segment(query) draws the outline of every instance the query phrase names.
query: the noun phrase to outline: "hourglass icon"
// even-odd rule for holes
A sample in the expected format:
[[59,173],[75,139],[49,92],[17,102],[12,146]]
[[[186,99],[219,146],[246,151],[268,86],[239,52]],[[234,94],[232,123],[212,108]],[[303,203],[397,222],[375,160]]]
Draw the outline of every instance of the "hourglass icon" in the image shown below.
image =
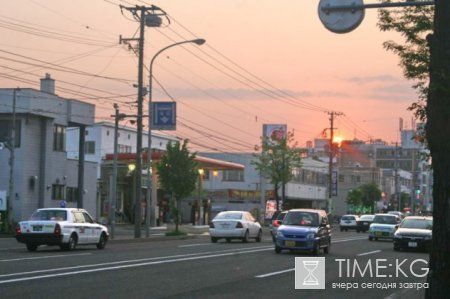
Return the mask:
[[303,283],[303,285],[310,286],[315,286],[319,285],[319,281],[317,277],[313,275],[314,270],[318,267],[319,261],[308,260],[304,260],[303,263],[304,268],[308,271],[308,275],[304,278]]

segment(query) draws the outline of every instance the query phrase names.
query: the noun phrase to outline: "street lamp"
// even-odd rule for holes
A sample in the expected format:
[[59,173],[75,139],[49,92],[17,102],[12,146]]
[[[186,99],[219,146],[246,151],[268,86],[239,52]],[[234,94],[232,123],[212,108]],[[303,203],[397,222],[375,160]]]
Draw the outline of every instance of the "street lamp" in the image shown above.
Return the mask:
[[165,47],[158,51],[152,58],[150,62],[149,71],[149,87],[148,118],[148,137],[147,160],[148,164],[147,179],[147,206],[146,229],[146,237],[149,237],[150,233],[150,215],[151,217],[151,225],[156,227],[155,209],[156,211],[156,200],[151,200],[151,189],[152,185],[151,170],[150,172],[151,166],[151,114],[152,94],[153,64],[156,58],[164,51],[170,48],[183,44],[190,43],[194,43],[197,45],[203,45],[206,41],[203,39],[193,39],[195,40],[190,40],[178,42]]

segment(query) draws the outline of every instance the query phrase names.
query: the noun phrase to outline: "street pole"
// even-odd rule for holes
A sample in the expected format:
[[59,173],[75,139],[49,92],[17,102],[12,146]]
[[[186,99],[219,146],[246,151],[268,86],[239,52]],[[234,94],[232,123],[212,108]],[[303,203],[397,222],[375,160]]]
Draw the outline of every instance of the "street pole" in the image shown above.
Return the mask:
[[[133,38],[125,39],[120,38],[120,43],[134,40],[138,40],[138,86],[137,84],[138,91],[137,104],[138,108],[137,117],[137,129],[136,152],[136,164],[135,179],[136,183],[135,188],[135,209],[134,213],[135,217],[135,224],[134,228],[135,238],[141,238],[141,216],[142,170],[142,142],[143,126],[142,122],[143,116],[143,98],[144,94],[143,81],[143,74],[144,42],[145,26],[152,27],[161,27],[161,19],[158,15],[167,15],[161,9],[155,6],[148,7],[144,6],[126,7],[120,5],[120,9],[125,9],[131,12],[140,23],[140,34],[138,39]],[[156,13],[156,11],[160,11],[161,13]]]
[[394,170],[395,176],[394,180],[395,190],[395,198],[397,205],[397,211],[400,211],[400,198],[398,190],[399,184],[398,179],[398,144],[396,141],[395,145],[395,149],[394,154],[395,154],[394,161]]
[[343,114],[340,112],[335,112],[333,111],[328,113],[330,116],[330,129],[329,150],[329,167],[328,172],[329,170],[328,183],[328,198],[326,206],[327,213],[331,213],[332,207],[332,199],[333,189],[332,191],[333,183],[333,151],[334,127],[334,117]]
[[16,117],[16,99],[18,88],[14,88],[13,91],[12,118],[11,133],[9,149],[10,151],[10,159],[9,163],[10,167],[9,190],[8,199],[7,203],[8,203],[7,209],[8,213],[8,217],[9,229],[13,226],[13,218],[12,214],[13,210],[13,201],[15,197],[15,180],[14,176],[15,158],[15,139]]
[[[153,65],[156,58],[164,51],[168,49],[182,44],[189,43],[194,43],[198,45],[201,45],[205,43],[205,39],[193,39],[195,40],[190,40],[178,42],[165,47],[155,53],[150,62],[149,69],[149,88],[148,93],[149,97],[148,106],[148,136],[147,159],[148,170],[147,175],[147,218],[151,213],[151,225],[156,227],[156,198],[152,200],[152,178],[151,167],[152,163],[151,150],[152,139],[151,132],[152,119],[151,117],[152,113],[151,109],[152,103],[152,97],[153,91],[152,87],[153,71]],[[147,220],[146,225],[146,236],[149,237],[149,228],[150,224]]]
[[114,114],[115,120],[114,134],[113,163],[113,170],[111,182],[111,189],[109,210],[110,234],[111,239],[114,239],[115,225],[115,219],[117,196],[117,171],[118,149],[118,125],[120,116],[119,113],[118,105],[114,103],[115,112],[115,116]]

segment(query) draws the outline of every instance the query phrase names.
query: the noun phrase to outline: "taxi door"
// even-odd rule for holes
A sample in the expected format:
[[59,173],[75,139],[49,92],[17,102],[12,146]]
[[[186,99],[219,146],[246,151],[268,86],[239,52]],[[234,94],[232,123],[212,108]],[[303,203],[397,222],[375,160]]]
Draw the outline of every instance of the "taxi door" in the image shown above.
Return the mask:
[[79,211],[73,211],[75,223],[74,223],[76,231],[78,235],[78,244],[85,244],[90,242],[90,238],[89,233],[90,235],[90,230],[87,226],[83,213]]
[[99,240],[101,232],[101,228],[100,227],[86,211],[83,211],[83,215],[85,220],[86,231],[88,231],[88,242],[92,244],[93,243],[97,243]]

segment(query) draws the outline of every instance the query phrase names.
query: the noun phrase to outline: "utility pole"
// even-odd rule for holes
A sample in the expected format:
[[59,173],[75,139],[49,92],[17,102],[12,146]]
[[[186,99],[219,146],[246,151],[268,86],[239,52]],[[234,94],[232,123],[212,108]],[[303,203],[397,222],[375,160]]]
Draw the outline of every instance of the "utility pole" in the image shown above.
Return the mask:
[[399,191],[398,193],[399,188],[398,167],[398,144],[396,141],[395,145],[395,149],[394,154],[395,155],[394,160],[394,172],[395,176],[394,180],[395,190],[395,198],[397,205],[397,211],[400,211],[400,200]]
[[7,204],[8,224],[9,225],[8,230],[12,227],[13,221],[13,215],[12,217],[13,209],[13,201],[15,197],[15,179],[14,175],[15,159],[15,146],[16,140],[15,142],[16,116],[16,99],[18,88],[13,89],[12,108],[12,116],[11,133],[9,145],[10,155],[9,165],[10,167],[9,187]]
[[333,183],[333,160],[334,152],[333,148],[334,130],[334,118],[343,114],[344,113],[332,111],[327,113],[330,115],[330,129],[329,150],[329,168],[328,185],[329,189],[328,190],[328,195],[327,206],[326,208],[328,213],[331,213],[332,205],[331,198],[333,194],[333,189],[332,191]]
[[117,196],[117,171],[118,149],[118,128],[119,120],[123,118],[119,113],[119,108],[117,104],[114,104],[115,114],[114,116],[115,120],[114,132],[113,165],[113,169],[112,176],[110,179],[110,197],[109,212],[110,235],[111,239],[114,239],[115,228],[115,224],[116,220],[115,219]]
[[143,116],[143,106],[144,88],[143,84],[144,52],[144,44],[145,26],[154,27],[159,27],[161,24],[161,18],[151,17],[155,15],[155,10],[162,10],[154,6],[148,7],[144,6],[126,7],[120,5],[120,8],[130,11],[134,17],[140,24],[140,33],[139,38],[133,38],[123,39],[120,36],[120,43],[130,41],[138,41],[138,82],[137,86],[138,90],[137,103],[137,131],[136,150],[135,193],[135,212],[134,210],[135,219],[134,232],[135,238],[141,238],[141,220],[142,216],[141,212],[142,186],[142,145],[143,123],[142,124]]

